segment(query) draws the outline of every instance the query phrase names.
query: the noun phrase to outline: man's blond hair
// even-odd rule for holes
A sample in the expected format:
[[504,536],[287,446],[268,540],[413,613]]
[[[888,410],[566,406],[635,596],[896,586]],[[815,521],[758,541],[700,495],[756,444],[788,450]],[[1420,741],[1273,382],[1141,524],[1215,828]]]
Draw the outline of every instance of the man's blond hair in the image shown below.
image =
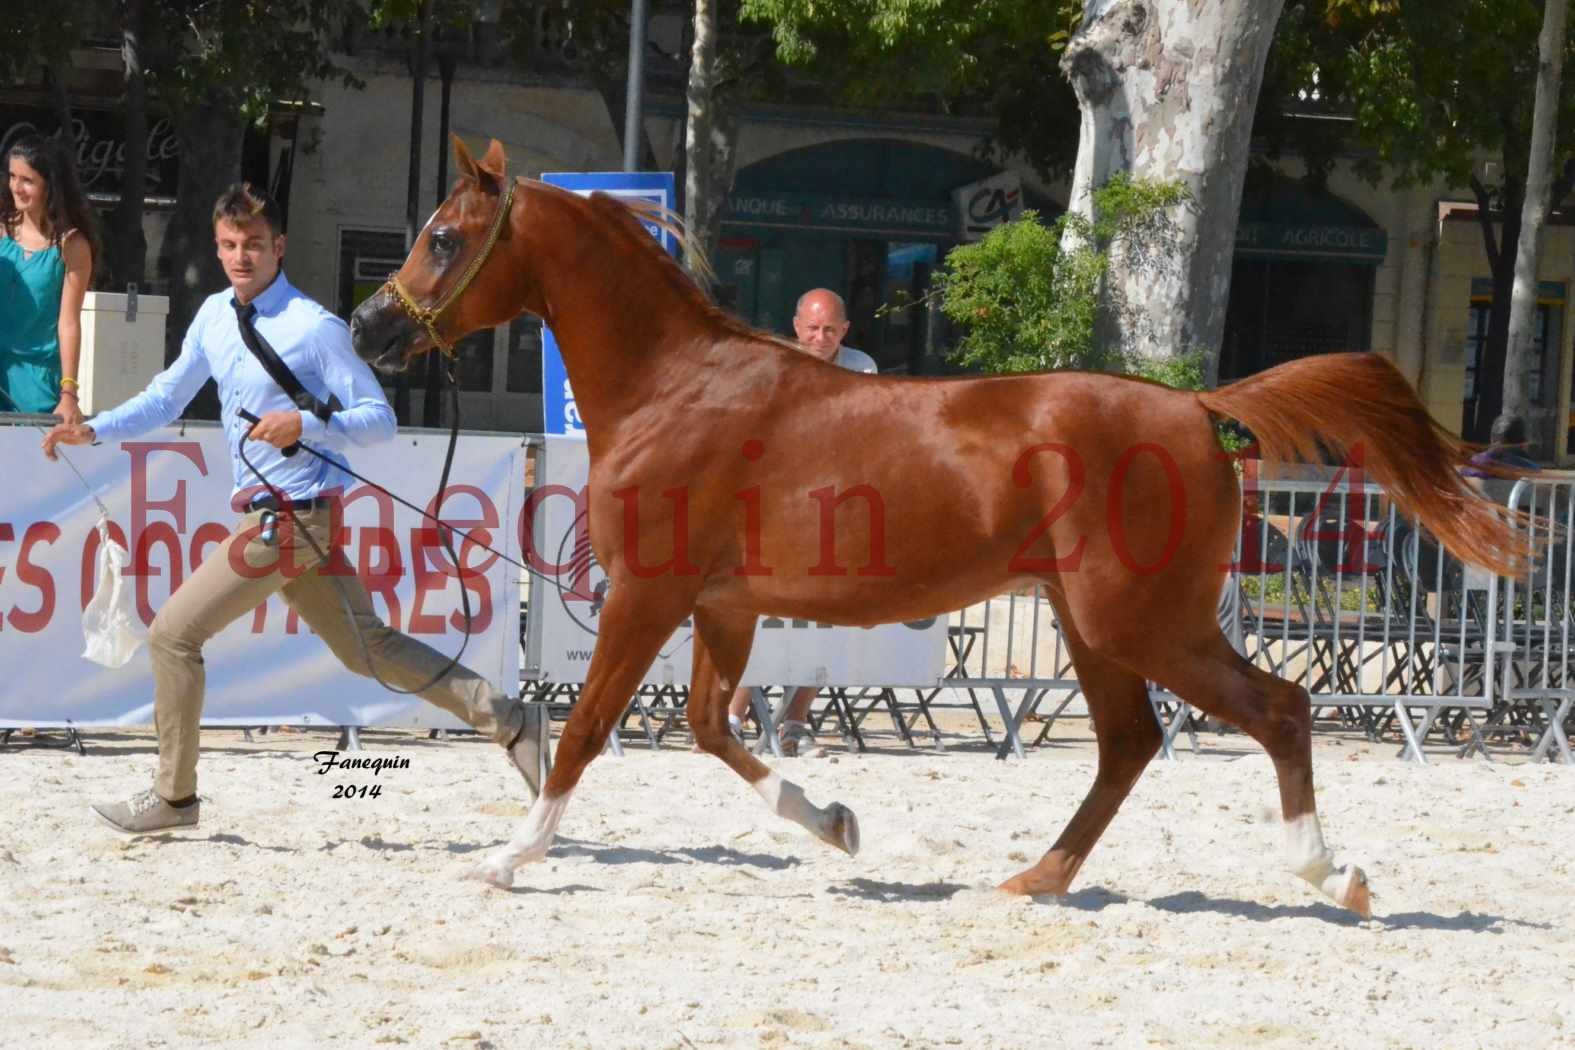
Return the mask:
[[248,182],[240,182],[232,185],[221,194],[214,205],[212,222],[215,226],[223,220],[238,226],[244,226],[260,218],[266,222],[275,238],[284,233],[282,211],[276,201],[264,191],[258,189]]

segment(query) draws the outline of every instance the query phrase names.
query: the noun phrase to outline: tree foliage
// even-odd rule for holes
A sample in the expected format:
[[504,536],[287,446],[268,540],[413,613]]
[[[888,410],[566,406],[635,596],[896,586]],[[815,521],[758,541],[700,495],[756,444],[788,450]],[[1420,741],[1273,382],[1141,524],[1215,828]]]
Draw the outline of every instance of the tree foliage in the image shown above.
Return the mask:
[[264,119],[273,100],[300,98],[319,82],[336,79],[355,86],[359,82],[334,60],[331,47],[343,24],[347,5],[333,0],[162,0],[151,6],[156,21],[148,61],[149,84],[164,105],[177,115],[218,99],[230,104],[247,123]]
[[1060,229],[1044,225],[1031,209],[1018,219],[997,227],[978,243],[952,249],[939,281],[942,311],[964,331],[953,353],[959,362],[990,372],[1016,373],[1064,367],[1103,369],[1107,365],[1094,343],[1098,262],[1091,255],[1080,258],[1062,255]]
[[[1111,318],[1127,309],[1106,280],[1113,252],[1120,252],[1137,267],[1155,272],[1166,265],[1173,251],[1170,209],[1186,200],[1181,184],[1132,180],[1121,174],[1095,193],[1093,222],[1070,212],[1047,227],[1032,210],[992,231],[978,243],[956,247],[948,255],[936,289],[943,312],[965,331],[953,354],[959,362],[990,372],[1013,373],[1065,368],[1147,372],[1140,358],[1122,344],[1100,337]],[[1173,379],[1180,381],[1187,365],[1181,362]]]
[[[1362,168],[1371,179],[1385,176],[1404,186],[1443,177],[1454,186],[1467,186],[1480,177],[1476,162],[1482,152],[1497,154],[1505,178],[1525,180],[1534,104],[1538,36],[1543,18],[1540,0],[1431,0],[1426,4],[1345,0],[1328,0],[1327,23],[1336,40],[1348,39],[1341,52],[1321,64],[1337,79],[1338,99],[1354,118],[1357,137],[1373,149]],[[1559,137],[1565,157],[1575,152],[1570,146],[1575,128],[1575,95],[1565,94],[1559,112]]]
[[984,115],[994,119],[993,146],[1001,152],[1022,154],[1047,178],[1070,168],[1076,145],[1078,114],[1075,98],[1057,63],[1082,13],[1080,0],[995,0],[981,4],[966,0],[859,0],[830,4],[814,0],[742,0],[742,18],[771,25],[779,59],[803,69],[852,105],[890,105],[922,98],[946,112]]
[[[1540,0],[1432,0],[1425,4],[1387,0],[1310,0],[1296,5],[1301,33],[1282,38],[1281,57],[1296,48],[1303,95],[1316,91],[1327,106],[1350,117],[1347,145],[1358,147],[1354,159],[1358,172],[1376,184],[1385,180],[1396,186],[1424,185],[1439,179],[1454,187],[1469,187],[1474,198],[1494,288],[1474,418],[1465,420],[1466,435],[1483,439],[1500,410],[1513,282],[1532,139],[1539,34],[1543,8]],[[1575,188],[1575,94],[1565,90],[1560,96],[1552,201],[1557,208]],[[1574,25],[1565,35],[1566,63],[1575,45]]]
[[0,83],[31,77],[42,67],[67,60],[71,49],[79,44],[89,23],[102,5],[82,2],[57,4],[19,2],[10,6],[0,21]]

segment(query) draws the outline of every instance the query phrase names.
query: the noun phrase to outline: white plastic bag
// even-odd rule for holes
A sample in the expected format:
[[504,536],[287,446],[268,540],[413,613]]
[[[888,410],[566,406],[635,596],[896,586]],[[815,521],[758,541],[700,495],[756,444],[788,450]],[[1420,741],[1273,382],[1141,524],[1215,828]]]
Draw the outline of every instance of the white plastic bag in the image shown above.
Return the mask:
[[135,612],[133,590],[126,583],[122,572],[130,560],[128,550],[110,537],[107,517],[101,515],[97,527],[101,541],[96,560],[97,583],[95,591],[83,614],[83,630],[86,644],[82,656],[109,668],[122,667],[130,660],[145,637],[145,632]]

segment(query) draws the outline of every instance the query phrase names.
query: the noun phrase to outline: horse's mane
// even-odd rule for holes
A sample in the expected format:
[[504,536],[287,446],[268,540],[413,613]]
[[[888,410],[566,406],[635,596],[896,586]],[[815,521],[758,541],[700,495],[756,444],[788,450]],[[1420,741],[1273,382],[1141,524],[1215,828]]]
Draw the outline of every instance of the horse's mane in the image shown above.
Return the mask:
[[650,221],[673,235],[697,271],[714,281],[715,272],[698,239],[679,215],[653,202],[594,192],[585,200],[593,212],[599,213],[615,233],[654,262],[671,290],[713,326],[734,337],[765,342],[796,351],[798,347],[791,341],[746,324],[716,304],[641,222]]
[[[688,268],[680,267],[691,277],[692,283],[699,285],[703,280],[704,286],[715,286],[718,276],[702,242],[688,227],[683,217],[673,210],[648,199],[629,197],[612,197],[635,214],[638,221],[652,223],[673,236],[681,249],[681,257],[690,264]],[[700,280],[692,280],[697,274]]]

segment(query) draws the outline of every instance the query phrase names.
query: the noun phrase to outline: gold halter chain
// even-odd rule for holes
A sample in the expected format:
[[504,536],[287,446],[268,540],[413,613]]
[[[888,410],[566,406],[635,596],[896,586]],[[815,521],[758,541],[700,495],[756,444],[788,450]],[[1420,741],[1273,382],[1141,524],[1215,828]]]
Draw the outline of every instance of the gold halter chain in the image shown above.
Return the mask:
[[491,254],[511,210],[516,182],[511,182],[492,221],[482,248],[474,257],[458,282],[431,307],[421,306],[400,283],[396,274],[391,274],[384,286],[403,310],[417,323],[421,325],[441,352],[452,360],[457,356],[453,344],[442,336],[437,327],[441,315],[469,286]]

